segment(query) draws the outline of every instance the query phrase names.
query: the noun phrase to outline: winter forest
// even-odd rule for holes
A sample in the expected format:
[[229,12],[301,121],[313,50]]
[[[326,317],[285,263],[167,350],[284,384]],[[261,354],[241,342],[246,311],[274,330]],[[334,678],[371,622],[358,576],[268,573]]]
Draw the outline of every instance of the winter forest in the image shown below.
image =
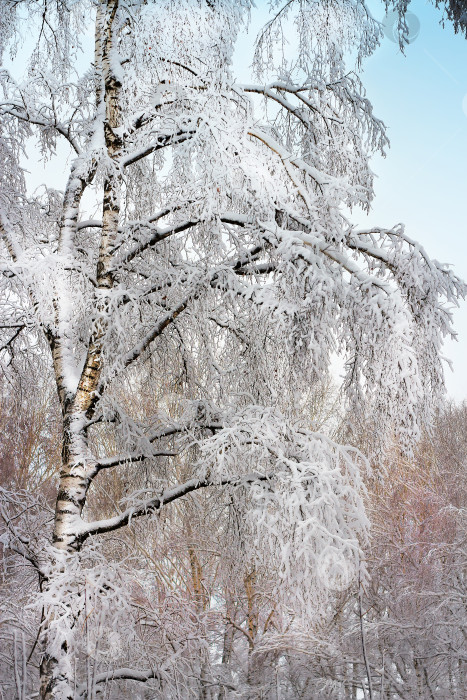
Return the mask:
[[[255,38],[248,82],[237,80],[233,55],[257,8],[251,0],[0,0],[0,699],[7,700],[463,700],[467,697],[467,404],[455,404],[446,396],[443,341],[455,335],[452,312],[467,292],[454,267],[437,262],[402,224],[363,228],[354,223],[356,211],[370,211],[374,195],[373,155],[390,153],[384,115],[375,114],[364,86],[364,64],[382,42],[383,28],[362,0],[269,0],[269,18]],[[443,27],[467,35],[467,8],[464,0],[434,0]],[[407,0],[387,0],[401,52],[408,46]]]

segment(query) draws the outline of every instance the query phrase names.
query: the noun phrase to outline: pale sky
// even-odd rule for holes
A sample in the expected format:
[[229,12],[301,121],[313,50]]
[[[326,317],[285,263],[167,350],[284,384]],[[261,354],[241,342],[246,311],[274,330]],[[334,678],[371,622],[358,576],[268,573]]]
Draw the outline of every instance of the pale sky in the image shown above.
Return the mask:
[[[431,256],[442,262],[452,263],[457,274],[467,281],[467,39],[455,34],[449,24],[443,29],[439,24],[441,12],[422,0],[413,0],[409,8],[418,19],[420,27],[418,35],[407,48],[404,57],[396,44],[387,38],[366,63],[361,76],[376,115],[387,124],[391,146],[386,159],[375,157],[372,170],[377,174],[375,199],[372,211],[368,217],[360,212],[354,212],[352,220],[364,227],[371,225],[390,227],[399,222],[405,223],[407,234],[420,242]],[[454,373],[446,366],[446,378],[449,395],[459,401],[467,398],[467,307],[465,303],[455,314],[455,326],[459,334],[458,343],[447,342],[444,354],[454,362]],[[253,11],[249,36],[240,44],[234,69],[241,80],[247,80],[252,38],[266,16],[267,0],[257,0],[257,10]],[[369,0],[368,4],[375,18],[382,21],[385,14],[381,0]]]

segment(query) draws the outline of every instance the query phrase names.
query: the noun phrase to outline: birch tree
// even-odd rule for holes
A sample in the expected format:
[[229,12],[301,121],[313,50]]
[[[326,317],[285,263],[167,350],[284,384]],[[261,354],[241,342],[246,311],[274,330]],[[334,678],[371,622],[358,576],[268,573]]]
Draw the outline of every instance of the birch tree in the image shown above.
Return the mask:
[[[320,557],[339,555],[356,567],[368,526],[362,503],[361,454],[334,442],[309,425],[302,408],[309,387],[329,376],[331,358],[338,353],[346,360],[342,391],[355,423],[371,414],[380,449],[394,430],[407,449],[430,417],[444,386],[440,355],[442,338],[452,333],[450,308],[466,290],[449,268],[432,260],[401,226],[358,230],[345,214],[354,207],[369,208],[373,194],[369,156],[387,145],[383,123],[375,117],[358,78],[345,62],[350,54],[360,63],[378,44],[380,30],[361,1],[272,3],[273,15],[256,42],[254,82],[239,85],[232,71],[233,50],[251,9],[249,0],[124,1],[7,0],[1,7],[0,46],[13,60],[19,50],[30,53],[23,79],[5,62],[1,70],[0,213],[2,290],[1,349],[6,374],[19,371],[33,361],[55,384],[62,417],[62,459],[51,531],[48,517],[39,514],[34,532],[24,530],[17,497],[3,492],[4,543],[37,570],[40,587],[40,696],[43,700],[93,697],[105,683],[150,682],[160,697],[184,697],[169,670],[184,655],[178,646],[171,661],[153,656],[143,668],[144,638],[128,632],[130,569],[102,557],[102,541],[145,518],[156,522],[171,505],[205,488],[219,491],[236,517],[236,529],[224,528],[226,540],[249,570],[264,564],[277,572],[274,599],[306,620],[317,614],[324,589],[316,574]],[[110,517],[93,519],[87,501],[111,469],[133,474],[144,468],[149,476],[145,488],[123,494]],[[118,631],[132,641],[132,650],[120,654],[112,668],[97,657],[90,676],[81,644],[93,610],[98,609],[112,622],[103,644],[113,648]],[[63,173],[61,189],[48,183],[32,193],[25,171],[32,156]],[[284,55],[283,29],[295,33],[296,54]],[[147,397],[144,377],[158,376],[161,395]],[[145,398],[138,412],[127,411],[125,397],[132,392]],[[28,517],[40,507],[27,502]]]

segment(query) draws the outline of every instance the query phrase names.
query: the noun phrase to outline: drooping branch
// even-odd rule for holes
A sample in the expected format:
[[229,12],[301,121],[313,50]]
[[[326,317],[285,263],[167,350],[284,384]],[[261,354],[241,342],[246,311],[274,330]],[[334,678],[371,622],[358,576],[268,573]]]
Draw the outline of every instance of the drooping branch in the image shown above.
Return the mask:
[[[220,271],[214,268],[208,275],[203,275],[197,285],[193,285],[191,292],[181,301],[163,316],[123,358],[119,366],[115,368],[111,375],[101,379],[95,389],[86,410],[92,410],[102,394],[107,383],[123,369],[127,368],[139,359],[152,342],[158,338],[165,329],[174,322],[177,318],[188,306],[191,300],[195,299],[203,287],[208,284],[214,288],[218,286]],[[251,251],[240,258],[226,263],[223,267],[232,270],[234,274],[241,276],[245,275],[245,266],[255,260],[267,244],[266,240],[265,243],[254,247]],[[153,292],[160,290],[162,286],[158,283],[145,292],[146,296]],[[237,217],[228,217],[232,222],[241,225],[245,223],[241,216]]]
[[[282,229],[272,222],[263,222],[262,225],[265,232],[269,232],[279,239],[297,243],[296,250],[296,257],[300,258],[309,263],[306,247],[317,249],[325,256],[351,275],[362,285],[376,287],[390,296],[393,291],[389,283],[370,274],[361,269],[355,261],[351,259],[343,252],[317,236],[298,230]],[[300,252],[300,247],[304,247],[304,252]],[[301,220],[307,223],[305,219]]]
[[295,156],[285,148],[275,139],[271,135],[256,127],[248,130],[248,134],[253,138],[257,139],[273,152],[277,154],[286,168],[286,170],[289,163],[303,173],[309,175],[319,188],[322,188],[329,185],[336,179],[330,175],[325,175],[315,167],[307,163],[301,158]]
[[[240,85],[237,87],[247,93],[260,94],[267,98],[271,99],[283,107],[300,121],[307,130],[312,126],[310,118],[306,113],[303,108],[294,106],[281,94],[279,90],[285,91],[285,87],[276,87],[276,85],[265,86],[249,85]],[[317,111],[315,107],[313,111]],[[274,90],[275,87],[277,91]]]
[[[164,227],[152,226],[153,222],[176,210],[176,207],[171,207],[145,221],[139,222],[130,222],[124,227],[133,230],[142,229],[146,228],[153,231],[148,239],[137,242],[116,261],[116,266],[124,265],[149,248],[173,235],[193,228],[198,225],[203,223],[202,219],[194,218],[169,226]],[[219,223],[235,225],[242,227],[246,225],[248,220],[246,216],[232,212],[222,212],[218,218]]]
[[[350,238],[347,239],[349,247],[365,253],[374,258],[382,262],[390,269],[391,267],[391,257],[380,243],[379,246],[375,241],[375,236],[383,237],[392,242],[396,240],[407,246],[407,249],[419,256],[429,271],[437,277],[441,276],[446,277],[449,285],[456,286],[461,290],[466,288],[465,283],[450,270],[448,265],[442,264],[435,260],[430,258],[423,246],[411,238],[406,234],[402,225],[399,225],[391,229],[377,227],[366,230],[352,230]],[[372,241],[373,245],[368,245],[368,243],[361,241],[362,237],[369,237]]]

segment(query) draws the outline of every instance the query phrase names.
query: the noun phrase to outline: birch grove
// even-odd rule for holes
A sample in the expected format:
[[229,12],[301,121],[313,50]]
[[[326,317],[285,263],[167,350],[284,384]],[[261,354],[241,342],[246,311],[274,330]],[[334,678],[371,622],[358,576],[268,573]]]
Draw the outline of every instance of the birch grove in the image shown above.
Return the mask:
[[[16,387],[20,377],[35,377],[29,395],[56,387],[61,457],[54,482],[55,506],[36,488],[2,489],[3,547],[8,556],[26,562],[24,628],[37,624],[35,645],[17,658],[38,658],[39,685],[17,661],[16,695],[58,700],[101,697],[202,698],[255,697],[255,643],[272,625],[284,631],[293,619],[306,627],[321,615],[329,591],[318,574],[323,560],[344,561],[354,577],[366,577],[362,551],[369,532],[364,505],[366,459],[358,450],[334,440],[310,418],[309,406],[318,387],[329,381],[332,358],[341,356],[346,366],[340,389],[353,431],[371,424],[373,455],[381,455],[394,435],[407,454],[435,413],[443,392],[442,339],[452,334],[450,309],[467,290],[450,268],[433,260],[400,226],[359,230],[350,221],[352,207],[370,208],[373,195],[370,156],[387,148],[384,124],[375,116],[348,56],[359,65],[377,46],[381,31],[361,0],[272,2],[274,13],[256,41],[252,82],[239,84],[232,70],[233,49],[254,5],[248,0],[100,0],[6,0],[0,9],[1,89],[0,115],[1,353],[5,381]],[[222,658],[213,671],[210,614],[221,598],[226,603]],[[235,631],[248,641],[244,677],[228,676],[229,638]],[[61,189],[46,183],[33,191],[26,175],[31,157],[60,173]],[[171,594],[158,609],[149,595],[148,561],[171,582]],[[208,590],[209,564],[201,562],[196,543],[205,537],[222,556],[216,586]],[[189,544],[167,570],[163,553],[181,534]],[[22,78],[11,67],[20,52],[29,54]],[[242,588],[243,618],[236,607],[229,581]],[[284,31],[297,48],[290,56],[284,50]],[[189,604],[181,593],[187,580],[193,595]]]

